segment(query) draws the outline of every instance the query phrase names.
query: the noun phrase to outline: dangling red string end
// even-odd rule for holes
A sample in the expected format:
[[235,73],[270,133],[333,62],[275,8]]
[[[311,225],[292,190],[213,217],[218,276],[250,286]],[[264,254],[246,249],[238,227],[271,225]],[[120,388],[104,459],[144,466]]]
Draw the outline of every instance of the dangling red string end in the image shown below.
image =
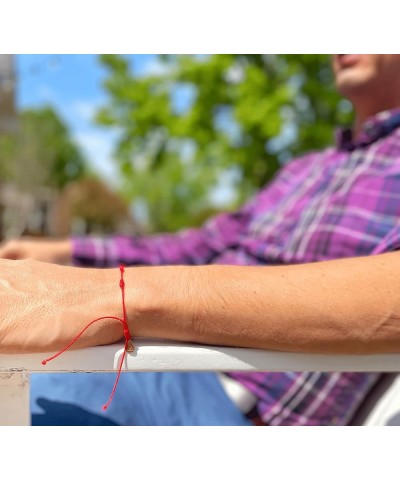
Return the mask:
[[126,307],[125,302],[125,298],[124,265],[120,265],[120,276],[121,274],[119,285],[121,289],[123,317],[122,318],[111,316],[106,316],[97,318],[88,323],[67,345],[54,355],[42,361],[43,365],[59,356],[78,340],[85,331],[93,324],[98,321],[105,319],[113,319],[122,323],[125,340],[124,350],[119,363],[117,376],[108,401],[101,407],[105,411],[110,405],[115,393],[119,380],[124,360],[125,360],[126,352],[133,352],[134,348],[131,335],[128,327]]

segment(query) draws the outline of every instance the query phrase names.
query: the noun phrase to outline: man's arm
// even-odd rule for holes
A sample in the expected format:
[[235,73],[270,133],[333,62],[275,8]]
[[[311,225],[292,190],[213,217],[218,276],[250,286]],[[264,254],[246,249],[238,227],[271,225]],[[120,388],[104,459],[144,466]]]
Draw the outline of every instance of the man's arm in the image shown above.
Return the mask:
[[[260,267],[221,266],[176,266],[129,268],[125,272],[127,308],[131,333],[135,336],[149,336],[203,343],[301,352],[358,353],[400,352],[400,253],[395,252],[381,255],[292,266]],[[30,261],[14,262],[0,261],[0,352],[13,352],[52,351],[62,347],[93,318],[106,315],[121,316],[121,303],[118,285],[120,272],[115,269],[98,270],[56,266]],[[119,322],[106,320],[94,324],[77,343],[76,348],[115,342],[123,337]]]
[[62,265],[67,265],[71,263],[73,246],[70,239],[38,238],[25,237],[17,239],[13,239],[0,243],[0,259],[19,260],[30,259],[50,263],[54,263]]
[[170,234],[166,233],[149,236],[141,236],[79,237],[61,240],[28,238],[16,239],[0,244],[0,258],[18,260],[29,259],[64,265],[72,263],[76,266],[97,267],[114,267],[122,263],[129,265],[176,265],[180,264],[195,265],[200,265],[212,262],[213,258],[230,247],[235,247],[246,230],[251,214],[252,204],[250,203],[233,213],[222,213],[209,220],[200,228],[191,228]]

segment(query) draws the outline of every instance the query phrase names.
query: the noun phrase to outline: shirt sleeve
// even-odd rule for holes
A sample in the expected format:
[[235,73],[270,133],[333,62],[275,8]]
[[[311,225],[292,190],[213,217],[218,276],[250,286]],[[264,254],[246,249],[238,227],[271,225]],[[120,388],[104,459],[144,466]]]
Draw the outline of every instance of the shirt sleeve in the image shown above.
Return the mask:
[[323,156],[311,153],[292,161],[280,169],[273,180],[237,211],[232,213],[223,213],[207,221],[202,227],[183,230],[173,234],[161,234],[150,236],[143,236],[77,237],[73,237],[73,263],[78,266],[114,267],[121,263],[128,265],[175,265],[179,264],[198,265],[211,263],[216,257],[227,249],[236,247],[247,233],[249,224],[253,218],[271,208],[288,195],[298,185],[300,176],[307,178],[308,173]]
[[138,237],[126,236],[94,237],[73,237],[73,265],[80,266],[113,267],[121,263],[128,265],[175,265],[179,264],[196,265],[210,263],[215,257],[226,249],[237,245],[241,236],[246,230],[251,215],[253,202],[249,202],[241,209],[233,213],[223,213],[209,220],[200,228],[186,229],[173,234],[162,234]]
[[400,220],[395,227],[385,236],[372,252],[374,254],[379,254],[393,251],[400,250]]

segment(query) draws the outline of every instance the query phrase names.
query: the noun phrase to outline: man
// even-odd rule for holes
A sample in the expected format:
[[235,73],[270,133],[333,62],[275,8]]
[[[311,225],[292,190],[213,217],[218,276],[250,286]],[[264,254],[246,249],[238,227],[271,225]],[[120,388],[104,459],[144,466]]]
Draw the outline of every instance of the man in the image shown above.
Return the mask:
[[[336,147],[306,155],[284,167],[270,184],[236,213],[220,215],[206,223],[203,228],[145,238],[114,237],[106,239],[79,238],[60,242],[12,241],[0,248],[2,258],[39,260],[83,266],[108,267],[120,264],[154,266],[126,270],[128,317],[133,334],[208,343],[311,352],[379,352],[400,351],[400,289],[398,279],[400,256],[396,253],[359,258],[400,249],[400,55],[334,55],[333,64],[337,87],[354,105],[356,118],[353,132],[343,131]],[[106,415],[98,414],[99,399],[111,390],[114,375],[37,376],[32,379],[33,423],[80,424],[221,424],[250,425],[247,413],[254,406],[266,425],[317,425],[346,424],[378,377],[375,373],[231,373],[228,377],[248,393],[243,411],[228,397],[215,374],[123,374],[118,393]],[[78,269],[37,263],[3,261],[0,267],[4,286],[0,311],[0,338],[3,351],[46,351],[60,349],[93,318],[106,315],[120,316],[115,270]],[[80,346],[109,343],[123,338],[118,321],[98,322],[80,338]]]

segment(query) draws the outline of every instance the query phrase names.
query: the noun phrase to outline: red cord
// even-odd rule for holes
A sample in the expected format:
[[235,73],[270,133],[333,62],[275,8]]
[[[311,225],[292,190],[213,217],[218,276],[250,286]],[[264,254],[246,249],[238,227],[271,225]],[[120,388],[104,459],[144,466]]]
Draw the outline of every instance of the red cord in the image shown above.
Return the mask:
[[123,276],[124,274],[124,265],[120,265],[121,278],[120,279],[119,285],[121,289],[122,297],[122,302],[123,318],[108,316],[100,317],[91,321],[63,348],[58,352],[52,356],[42,361],[43,365],[59,356],[69,348],[72,344],[76,342],[85,331],[94,323],[100,320],[107,319],[107,318],[116,320],[122,323],[125,340],[124,350],[119,364],[117,376],[114,385],[107,403],[102,406],[102,410],[106,410],[111,403],[115,393],[119,380],[124,360],[127,352],[132,352],[134,349],[127,321],[127,315],[125,303],[125,284]]

